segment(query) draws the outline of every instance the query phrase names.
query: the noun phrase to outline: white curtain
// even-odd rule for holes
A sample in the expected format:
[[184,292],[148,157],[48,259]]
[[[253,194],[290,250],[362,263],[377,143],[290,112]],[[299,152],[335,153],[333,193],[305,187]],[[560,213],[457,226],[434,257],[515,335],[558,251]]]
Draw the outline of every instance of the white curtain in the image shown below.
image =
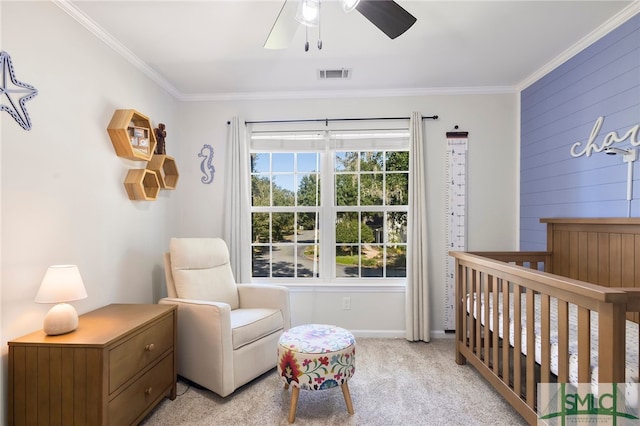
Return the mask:
[[407,267],[406,309],[406,339],[410,341],[430,341],[429,308],[428,259],[427,242],[427,189],[426,166],[426,151],[423,133],[423,121],[420,113],[413,112],[410,119],[410,158],[409,199],[410,209],[408,229],[408,246],[409,257]]
[[226,146],[225,171],[225,201],[223,228],[223,236],[229,248],[231,266],[237,283],[249,282],[250,275],[250,261],[251,257],[249,243],[251,239],[250,234],[250,198],[249,187],[250,183],[249,168],[250,163],[248,145],[246,138],[248,133],[245,126],[241,127],[239,117],[233,117],[228,126],[228,133]]

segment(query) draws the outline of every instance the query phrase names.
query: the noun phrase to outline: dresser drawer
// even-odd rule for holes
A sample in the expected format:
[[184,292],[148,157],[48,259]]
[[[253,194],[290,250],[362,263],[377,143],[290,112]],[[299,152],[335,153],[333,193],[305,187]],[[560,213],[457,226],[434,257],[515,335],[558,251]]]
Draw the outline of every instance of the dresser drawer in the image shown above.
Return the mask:
[[111,394],[132,377],[161,356],[168,350],[173,347],[174,331],[173,327],[174,321],[174,313],[164,317],[142,332],[135,335],[109,351],[109,393]]
[[109,407],[109,424],[119,426],[130,425],[140,416],[141,412],[145,412],[147,408],[161,397],[167,396],[166,394],[173,384],[173,354],[171,353],[160,361],[154,367],[133,383],[123,392],[110,402]]

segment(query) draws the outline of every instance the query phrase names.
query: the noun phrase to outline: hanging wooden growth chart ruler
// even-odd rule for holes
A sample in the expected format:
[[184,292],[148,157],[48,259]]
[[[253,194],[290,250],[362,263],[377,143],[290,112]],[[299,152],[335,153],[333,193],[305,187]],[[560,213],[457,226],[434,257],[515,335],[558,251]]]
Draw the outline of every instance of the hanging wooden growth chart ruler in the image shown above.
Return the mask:
[[446,198],[445,205],[445,245],[445,267],[444,271],[445,295],[445,310],[444,327],[445,331],[455,331],[455,259],[448,255],[450,251],[466,251],[466,206],[467,164],[468,132],[447,132],[445,191]]

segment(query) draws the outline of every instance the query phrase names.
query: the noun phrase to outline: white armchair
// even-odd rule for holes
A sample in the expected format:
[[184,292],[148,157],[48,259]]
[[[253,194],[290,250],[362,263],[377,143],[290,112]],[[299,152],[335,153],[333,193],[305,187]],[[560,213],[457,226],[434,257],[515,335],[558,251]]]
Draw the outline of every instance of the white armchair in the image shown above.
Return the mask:
[[157,302],[163,304],[177,304],[178,374],[224,397],[232,393],[239,387],[276,366],[277,342],[282,332],[290,328],[290,306],[288,289],[284,286],[236,284],[229,262],[229,252],[225,242],[218,238],[171,238],[170,251],[164,255],[167,296]]

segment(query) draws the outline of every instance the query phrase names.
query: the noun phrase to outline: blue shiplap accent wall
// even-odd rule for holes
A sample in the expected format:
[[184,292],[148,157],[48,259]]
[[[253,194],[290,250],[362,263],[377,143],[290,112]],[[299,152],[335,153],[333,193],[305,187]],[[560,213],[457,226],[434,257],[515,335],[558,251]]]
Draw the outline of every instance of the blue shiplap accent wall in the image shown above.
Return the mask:
[[[520,250],[546,250],[546,227],[538,221],[543,217],[627,217],[627,166],[619,155],[614,156],[601,153],[575,158],[570,155],[571,146],[578,141],[586,143],[598,117],[604,116],[604,123],[596,140],[600,147],[606,134],[615,130],[620,136],[640,122],[640,14],[632,18],[521,92],[521,166],[520,207]],[[640,159],[634,163],[634,182],[631,216],[640,216]],[[614,145],[621,148],[630,148],[630,141]]]

